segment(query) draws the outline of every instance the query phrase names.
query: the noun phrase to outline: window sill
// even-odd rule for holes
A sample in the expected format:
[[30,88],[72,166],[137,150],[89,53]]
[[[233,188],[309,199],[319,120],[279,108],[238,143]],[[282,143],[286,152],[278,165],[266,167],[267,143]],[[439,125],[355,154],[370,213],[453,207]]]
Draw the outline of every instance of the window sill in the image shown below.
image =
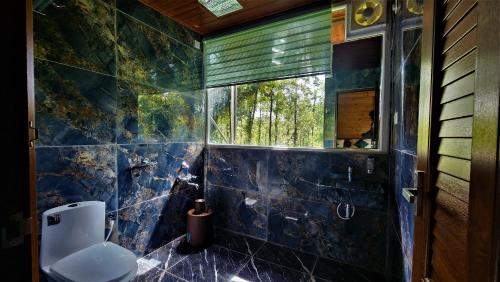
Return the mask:
[[217,144],[208,144],[205,146],[209,149],[216,149],[220,148],[227,149],[233,148],[234,149],[265,150],[280,151],[305,152],[314,152],[337,153],[359,154],[378,155],[387,154],[387,152],[381,149],[349,149],[327,148],[317,148],[295,147],[266,146],[248,145]]

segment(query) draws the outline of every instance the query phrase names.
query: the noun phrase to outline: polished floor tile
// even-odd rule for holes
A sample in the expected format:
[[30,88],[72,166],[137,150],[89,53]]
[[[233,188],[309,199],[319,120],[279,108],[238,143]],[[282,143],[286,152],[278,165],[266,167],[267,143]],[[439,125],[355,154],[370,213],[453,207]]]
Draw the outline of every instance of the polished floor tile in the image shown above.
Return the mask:
[[262,282],[286,282],[295,281],[293,282],[310,281],[310,275],[306,273],[295,271],[288,268],[271,263],[260,259],[253,258],[243,267],[244,268],[228,281],[235,282],[249,281]]
[[249,259],[249,257],[237,252],[224,248],[216,246],[213,246],[201,251],[192,253],[183,260],[178,263],[169,270],[169,272],[190,281],[226,281],[231,277],[235,275]]
[[304,281],[313,282],[374,282],[385,281],[383,275],[352,266],[283,247],[278,245],[251,238],[217,228],[214,245],[202,250],[196,250],[188,246],[183,236],[179,238],[138,260],[139,264],[138,274],[134,282],[141,282],[150,281],[159,282],[214,281],[221,282],[300,282]]

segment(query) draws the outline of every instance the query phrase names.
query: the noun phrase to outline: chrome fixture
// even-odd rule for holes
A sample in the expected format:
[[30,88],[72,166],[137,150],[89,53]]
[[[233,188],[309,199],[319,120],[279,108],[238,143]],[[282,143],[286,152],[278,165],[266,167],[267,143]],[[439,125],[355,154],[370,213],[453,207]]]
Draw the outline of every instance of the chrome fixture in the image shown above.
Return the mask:
[[352,218],[354,216],[355,212],[355,207],[353,204],[349,203],[339,203],[337,207],[337,213],[340,219],[344,220],[348,220]]
[[349,183],[352,182],[352,173],[353,169],[352,166],[348,166],[348,181]]
[[374,170],[374,158],[372,157],[368,157],[367,160],[367,174],[373,174]]

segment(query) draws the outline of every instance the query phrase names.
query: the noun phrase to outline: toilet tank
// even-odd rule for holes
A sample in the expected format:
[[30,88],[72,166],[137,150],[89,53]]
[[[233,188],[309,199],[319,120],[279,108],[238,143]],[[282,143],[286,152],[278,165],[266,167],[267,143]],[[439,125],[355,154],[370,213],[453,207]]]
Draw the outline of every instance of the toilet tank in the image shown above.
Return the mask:
[[104,241],[105,217],[105,203],[98,201],[86,201],[60,206],[43,212],[42,217],[42,230],[40,256],[40,265],[44,271],[48,272],[51,265],[57,261],[79,250]]

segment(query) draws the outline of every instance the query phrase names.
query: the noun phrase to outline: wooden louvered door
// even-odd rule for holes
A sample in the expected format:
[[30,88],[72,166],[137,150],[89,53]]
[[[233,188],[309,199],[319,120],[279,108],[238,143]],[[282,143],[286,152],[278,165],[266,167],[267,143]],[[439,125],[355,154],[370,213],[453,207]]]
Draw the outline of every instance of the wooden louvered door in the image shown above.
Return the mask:
[[434,281],[493,281],[496,274],[494,249],[497,245],[499,233],[495,223],[498,219],[498,160],[498,124],[500,76],[499,1],[492,0],[425,0],[423,31],[418,153],[417,169],[425,173],[419,185],[417,215],[415,219],[414,236],[413,281],[420,281],[425,278]]

